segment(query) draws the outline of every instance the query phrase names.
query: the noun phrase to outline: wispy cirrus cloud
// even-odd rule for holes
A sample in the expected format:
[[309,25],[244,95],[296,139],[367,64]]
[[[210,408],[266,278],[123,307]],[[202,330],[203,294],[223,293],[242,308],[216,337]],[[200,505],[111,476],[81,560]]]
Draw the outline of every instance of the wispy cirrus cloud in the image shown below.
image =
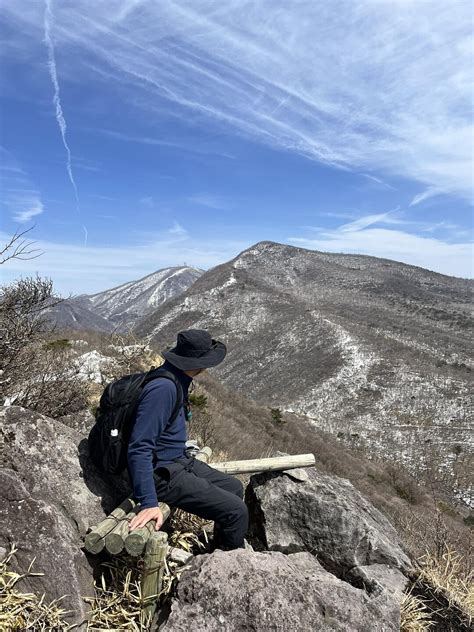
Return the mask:
[[[461,277],[473,277],[473,242],[469,240],[469,235],[464,235],[464,242],[451,238],[457,235],[458,226],[442,222],[430,226],[394,217],[391,212],[364,216],[348,224],[344,224],[333,230],[317,229],[309,230],[307,235],[289,237],[287,241],[293,245],[322,251],[369,255],[398,261],[423,267],[444,274]],[[426,234],[420,234],[406,230],[384,227],[387,224],[407,225]],[[436,231],[440,236],[433,236]]]
[[139,199],[139,202],[141,205],[151,209],[155,206],[155,202],[153,197],[151,196],[144,196]]
[[[52,32],[54,22],[53,7],[53,0],[45,0],[43,21],[44,39],[47,50],[47,63],[50,76],[53,87],[53,102],[56,119],[59,129],[63,146],[66,153],[66,169],[73,191],[76,204],[76,211],[80,215],[80,203],[78,190],[72,167],[72,158],[70,149],[67,138],[67,126],[63,111],[60,94],[60,90],[57,72],[57,68],[55,52],[55,47]],[[88,234],[87,228],[83,223],[82,227],[84,235],[84,245],[87,246]],[[30,214],[34,211],[30,209]]]
[[380,178],[366,173],[361,173],[360,175],[376,186],[380,187],[380,188],[392,190],[396,190],[396,188]]
[[187,201],[195,205],[201,206],[216,210],[228,210],[230,206],[229,202],[218,196],[211,194],[206,193],[202,193],[188,197]]
[[[56,6],[55,39],[70,62],[63,65],[72,75],[81,70],[100,74],[102,80],[112,81],[132,101],[139,90],[152,117],[158,102],[170,104],[186,121],[211,121],[226,131],[330,165],[360,171],[407,178],[443,192],[471,199],[472,185],[470,135],[472,131],[471,95],[472,85],[472,7],[469,0],[395,3],[366,0],[335,0],[331,2],[270,3],[223,3],[218,9],[212,0],[165,0],[161,1],[115,0],[91,4],[86,0]],[[9,16],[36,31],[42,19],[35,4],[4,0]],[[158,139],[136,139],[132,142],[154,142]]]
[[72,161],[75,167],[82,170],[87,171],[95,172],[97,173],[103,171],[103,166],[96,161],[91,160],[83,157],[77,156],[72,156]]
[[27,196],[20,197],[20,205],[25,209],[14,213],[13,218],[16,221],[20,223],[25,223],[30,221],[34,217],[43,213],[44,211],[44,207],[40,199],[32,195],[31,197]]
[[[21,275],[34,275],[38,269],[42,276],[53,278],[55,289],[65,295],[96,292],[142,277],[155,270],[170,266],[182,265],[185,260],[190,265],[203,269],[214,266],[231,258],[252,244],[248,241],[235,239],[199,240],[192,239],[178,223],[158,234],[144,236],[136,245],[98,246],[89,245],[87,249],[74,243],[43,240],[36,240],[35,245],[44,253],[38,261],[21,261],[13,260],[2,266],[2,280],[7,282]],[[6,242],[9,235],[0,231],[0,243]]]
[[343,225],[339,227],[339,231],[343,233],[352,232],[356,232],[368,227],[369,226],[378,223],[390,223],[390,212],[386,212],[388,213],[375,214],[364,216],[357,219],[349,223]]
[[441,194],[443,191],[435,187],[429,187],[420,193],[414,196],[409,205],[410,207],[418,205],[426,200]]
[[4,148],[0,146],[0,180],[1,198],[0,202],[4,210],[8,213],[14,221],[23,224],[29,222],[35,217],[42,214],[45,210],[40,191],[36,188],[27,173],[18,163],[14,156]]
[[[101,129],[97,130],[102,134],[121,141],[133,143],[157,146],[180,150],[184,150],[191,153],[208,155],[211,154],[232,159],[233,155],[217,148],[214,148],[208,144],[202,144],[193,143],[191,139],[188,141],[179,141],[153,137],[149,136],[138,136],[114,130]],[[167,176],[161,176],[166,178]]]
[[173,225],[169,230],[168,228],[168,234],[176,236],[180,238],[187,238],[188,236],[188,231],[184,228],[176,221],[175,221]]

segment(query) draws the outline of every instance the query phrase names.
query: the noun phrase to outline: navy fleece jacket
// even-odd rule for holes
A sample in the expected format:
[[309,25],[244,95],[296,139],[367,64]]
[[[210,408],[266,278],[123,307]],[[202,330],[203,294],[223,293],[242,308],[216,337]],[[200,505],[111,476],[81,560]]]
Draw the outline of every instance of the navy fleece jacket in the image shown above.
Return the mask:
[[[142,509],[159,506],[153,476],[154,469],[164,464],[171,463],[175,458],[184,456],[186,438],[186,424],[184,407],[181,407],[177,417],[172,424],[167,425],[175,405],[177,396],[176,387],[172,381],[166,378],[158,378],[146,384],[140,396],[132,432],[128,448],[128,469],[132,483],[135,498],[139,502]],[[175,374],[183,389],[184,402],[187,400],[188,389],[192,379],[179,369],[166,362],[161,367]]]

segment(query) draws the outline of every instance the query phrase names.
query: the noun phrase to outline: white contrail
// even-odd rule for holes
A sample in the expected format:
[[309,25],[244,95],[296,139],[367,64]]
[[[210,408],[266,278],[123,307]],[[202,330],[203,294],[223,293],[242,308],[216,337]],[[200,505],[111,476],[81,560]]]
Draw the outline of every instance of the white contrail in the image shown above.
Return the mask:
[[[51,28],[53,21],[52,0],[45,0],[44,27],[44,37],[47,48],[48,58],[48,67],[54,91],[53,99],[53,103],[55,107],[55,114],[61,135],[62,140],[66,153],[66,169],[73,189],[76,202],[76,210],[80,214],[80,203],[77,186],[73,175],[71,157],[71,152],[66,137],[67,127],[62,108],[60,97],[60,90],[57,75],[54,44],[51,34]],[[88,232],[86,227],[83,224],[84,238],[84,245],[87,245]]]

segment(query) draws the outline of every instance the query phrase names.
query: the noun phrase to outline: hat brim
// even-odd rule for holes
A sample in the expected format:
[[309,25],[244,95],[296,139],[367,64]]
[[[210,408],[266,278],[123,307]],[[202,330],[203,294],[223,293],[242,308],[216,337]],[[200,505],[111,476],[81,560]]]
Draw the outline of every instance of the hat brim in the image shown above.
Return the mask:
[[227,351],[226,345],[221,342],[213,340],[213,347],[205,354],[199,357],[192,357],[179,355],[175,353],[176,347],[167,351],[164,351],[160,354],[173,365],[182,370],[191,370],[203,368],[211,368],[221,363],[225,358]]

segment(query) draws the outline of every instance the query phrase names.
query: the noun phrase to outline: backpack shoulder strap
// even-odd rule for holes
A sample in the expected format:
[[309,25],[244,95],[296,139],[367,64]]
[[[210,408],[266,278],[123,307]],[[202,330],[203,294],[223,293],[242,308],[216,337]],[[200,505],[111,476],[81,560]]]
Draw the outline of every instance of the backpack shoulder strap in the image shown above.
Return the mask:
[[175,405],[171,414],[168,424],[171,424],[175,420],[179,413],[180,409],[183,405],[184,399],[182,387],[179,381],[175,375],[171,372],[159,367],[157,369],[153,369],[149,371],[145,378],[143,386],[157,378],[164,378],[168,379],[174,383],[176,387],[177,392],[177,396]]

